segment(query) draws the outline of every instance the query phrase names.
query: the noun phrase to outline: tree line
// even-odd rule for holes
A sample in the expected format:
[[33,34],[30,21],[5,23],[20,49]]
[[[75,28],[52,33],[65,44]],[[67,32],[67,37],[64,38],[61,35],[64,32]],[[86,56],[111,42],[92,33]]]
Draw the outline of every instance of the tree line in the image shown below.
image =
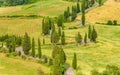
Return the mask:
[[39,0],[0,0],[0,6],[13,6],[26,4],[31,3],[38,1]]

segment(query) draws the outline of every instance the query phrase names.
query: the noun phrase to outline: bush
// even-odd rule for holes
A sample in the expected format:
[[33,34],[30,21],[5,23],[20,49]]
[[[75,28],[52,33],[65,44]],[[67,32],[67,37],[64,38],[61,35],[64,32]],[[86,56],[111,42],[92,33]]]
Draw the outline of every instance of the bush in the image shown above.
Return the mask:
[[6,48],[1,48],[0,53],[8,53],[10,51]]
[[28,58],[24,55],[22,55],[21,58],[25,60]]
[[113,23],[113,25],[117,25],[117,20],[114,20]]
[[112,21],[110,20],[108,20],[107,25],[113,25]]

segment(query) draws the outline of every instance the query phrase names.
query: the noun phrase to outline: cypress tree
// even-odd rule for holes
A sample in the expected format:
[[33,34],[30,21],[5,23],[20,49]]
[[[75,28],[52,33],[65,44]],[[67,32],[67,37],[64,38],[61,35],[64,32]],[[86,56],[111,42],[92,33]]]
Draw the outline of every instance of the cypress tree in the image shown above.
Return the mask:
[[85,0],[82,0],[82,24],[84,27],[85,23]]
[[16,46],[15,37],[13,35],[12,42],[12,52],[15,52]]
[[74,21],[76,19],[77,15],[77,7],[76,6],[72,6],[72,10],[71,17],[71,21]]
[[56,55],[56,56],[53,60],[53,74],[51,75],[63,75],[61,71],[60,64],[61,66],[60,59],[60,55]]
[[54,45],[52,53],[52,58],[54,58],[58,55],[60,55],[59,60],[60,58],[60,63],[63,64],[66,62],[66,56],[64,51],[62,47],[58,47],[57,45]]
[[61,36],[61,27],[59,27],[58,30],[58,35]]
[[77,3],[77,13],[81,12],[80,11],[80,6],[78,1]]
[[85,33],[84,40],[85,46],[87,43],[87,33]]
[[94,42],[96,42],[97,37],[97,33],[93,25],[92,35],[91,40]]
[[77,44],[81,44],[82,42],[82,37],[80,33],[78,31],[78,33],[75,38]]
[[45,39],[43,37],[43,46],[45,43]]
[[91,39],[92,29],[91,31],[91,26],[89,24],[88,33],[88,38]]
[[44,19],[43,17],[42,24],[42,32],[44,35],[44,28],[45,30],[44,26],[45,24],[44,23]]
[[75,69],[77,69],[77,57],[75,52],[74,55],[72,63],[72,67]]
[[61,37],[61,44],[64,45],[65,45],[65,34],[63,30]]
[[23,50],[26,55],[28,55],[31,48],[31,45],[30,38],[26,32],[23,38],[22,44]]
[[38,40],[38,57],[41,58],[42,54],[41,49],[41,45],[39,37]]
[[35,42],[33,37],[32,42],[32,56],[35,57]]
[[63,18],[61,14],[59,17],[58,15],[57,23],[58,27],[62,27],[63,23]]
[[58,43],[60,38],[57,32],[55,30],[53,33],[52,31],[51,38],[51,43],[56,44],[54,43]]
[[102,0],[98,0],[99,2],[98,1],[100,7],[102,4]]

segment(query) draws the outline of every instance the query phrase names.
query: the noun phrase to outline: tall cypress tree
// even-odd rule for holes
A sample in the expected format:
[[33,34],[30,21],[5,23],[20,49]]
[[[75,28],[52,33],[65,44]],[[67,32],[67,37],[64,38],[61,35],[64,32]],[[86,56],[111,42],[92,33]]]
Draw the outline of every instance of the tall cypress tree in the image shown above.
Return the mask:
[[31,45],[30,38],[26,32],[23,38],[22,44],[23,50],[26,55],[28,55],[31,48]]
[[38,40],[38,57],[41,58],[42,56],[41,47],[41,43],[39,37]]
[[44,18],[43,17],[42,24],[42,32],[44,35],[44,24],[45,26],[44,22]]
[[85,23],[85,0],[82,0],[82,24],[84,27]]
[[77,44],[81,44],[82,42],[82,37],[80,33],[78,31],[78,33],[75,38]]
[[84,40],[85,46],[87,43],[87,33],[85,33]]
[[91,39],[93,42],[96,42],[97,36],[98,36],[96,31],[94,27],[93,25],[93,27]]
[[74,55],[72,63],[72,67],[75,69],[77,69],[77,57],[75,52]]
[[51,38],[51,43],[53,44],[58,43],[60,38],[57,32],[55,30],[53,33],[52,31]]
[[16,43],[15,38],[13,35],[12,42],[12,51],[15,52],[16,47]]
[[61,37],[61,44],[64,45],[65,45],[66,41],[65,43],[65,34],[63,30]]
[[61,36],[61,27],[59,27],[58,30],[58,35]]
[[32,56],[35,57],[35,42],[33,37],[32,42]]
[[80,11],[80,6],[78,1],[77,3],[77,13],[81,12]]
[[88,38],[91,39],[92,30],[91,29],[91,25],[89,25],[88,32]]

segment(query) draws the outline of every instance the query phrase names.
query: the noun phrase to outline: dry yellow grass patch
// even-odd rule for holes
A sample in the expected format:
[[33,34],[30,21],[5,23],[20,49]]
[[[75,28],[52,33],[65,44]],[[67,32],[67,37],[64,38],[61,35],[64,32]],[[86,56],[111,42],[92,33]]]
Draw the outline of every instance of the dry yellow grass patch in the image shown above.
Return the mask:
[[[101,24],[101,22],[105,23],[109,20],[117,20],[120,24],[120,2],[116,2],[113,0],[108,0],[103,6],[96,8],[90,11],[86,14],[86,20],[91,23],[100,22]],[[81,16],[78,16],[77,19],[81,19]]]
[[12,6],[10,7],[1,7],[0,10],[0,14],[5,13],[13,12],[16,11],[21,10],[22,6]]

